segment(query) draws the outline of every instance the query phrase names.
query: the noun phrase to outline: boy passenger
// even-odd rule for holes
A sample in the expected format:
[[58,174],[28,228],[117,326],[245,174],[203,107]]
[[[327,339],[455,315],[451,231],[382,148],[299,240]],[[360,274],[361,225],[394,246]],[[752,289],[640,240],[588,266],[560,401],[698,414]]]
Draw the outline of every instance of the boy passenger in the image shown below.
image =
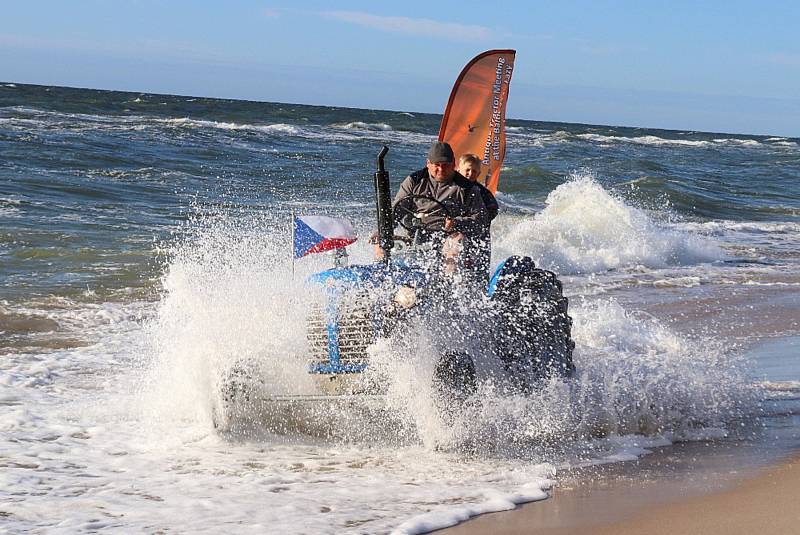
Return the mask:
[[486,212],[485,223],[473,239],[474,244],[473,255],[476,271],[485,277],[489,273],[491,258],[491,244],[490,225],[492,220],[497,216],[499,208],[495,198],[491,191],[478,181],[481,171],[481,161],[475,154],[462,154],[458,160],[457,171],[468,180],[474,183],[479,190]]

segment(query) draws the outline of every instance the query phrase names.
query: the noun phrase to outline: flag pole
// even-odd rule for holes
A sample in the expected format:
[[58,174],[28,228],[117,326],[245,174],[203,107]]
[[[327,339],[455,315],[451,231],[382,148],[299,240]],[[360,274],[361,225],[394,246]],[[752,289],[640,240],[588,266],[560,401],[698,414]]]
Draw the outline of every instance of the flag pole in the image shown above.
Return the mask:
[[295,242],[295,212],[292,208],[291,212],[290,231],[291,235],[290,244],[290,256],[291,266],[292,280],[294,280],[295,272],[294,244]]

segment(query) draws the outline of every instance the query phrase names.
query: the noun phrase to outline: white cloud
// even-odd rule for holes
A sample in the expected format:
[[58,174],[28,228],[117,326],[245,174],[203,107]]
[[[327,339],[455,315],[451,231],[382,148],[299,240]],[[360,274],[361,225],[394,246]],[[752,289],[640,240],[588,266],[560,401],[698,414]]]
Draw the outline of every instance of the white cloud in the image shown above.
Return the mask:
[[323,17],[383,31],[427,36],[451,40],[462,40],[466,41],[483,40],[490,38],[493,32],[488,28],[481,26],[437,21],[429,19],[388,16],[380,16],[362,12],[342,11],[328,11],[320,13]]

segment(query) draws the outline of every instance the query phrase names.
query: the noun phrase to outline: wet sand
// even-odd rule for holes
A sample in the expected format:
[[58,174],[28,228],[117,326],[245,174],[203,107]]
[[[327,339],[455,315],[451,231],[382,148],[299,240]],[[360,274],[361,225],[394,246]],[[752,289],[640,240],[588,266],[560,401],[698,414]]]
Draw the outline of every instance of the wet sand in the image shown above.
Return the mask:
[[[736,469],[731,463],[739,455],[729,452],[700,461],[697,457],[688,457],[674,466],[661,466],[654,475],[646,472],[665,460],[635,461],[627,469],[631,474],[642,468],[647,476],[640,480],[625,477],[618,467],[611,467],[588,482],[571,484],[568,480],[552,490],[550,499],[529,504],[509,512],[483,515],[458,526],[436,533],[470,535],[489,533],[496,535],[527,534],[541,535],[594,534],[711,534],[800,534],[800,510],[797,506],[797,497],[800,493],[800,453],[767,466]],[[698,462],[703,463],[688,474],[684,469]],[[672,476],[666,474],[676,469]]]

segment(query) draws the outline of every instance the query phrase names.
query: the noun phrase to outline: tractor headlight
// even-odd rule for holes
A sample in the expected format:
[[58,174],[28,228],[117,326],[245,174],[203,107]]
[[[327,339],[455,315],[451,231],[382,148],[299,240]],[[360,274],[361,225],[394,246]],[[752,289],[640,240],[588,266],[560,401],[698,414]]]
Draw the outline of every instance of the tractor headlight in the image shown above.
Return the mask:
[[405,309],[409,309],[415,306],[417,299],[416,291],[414,288],[407,286],[401,286],[397,291],[394,296],[394,302]]

